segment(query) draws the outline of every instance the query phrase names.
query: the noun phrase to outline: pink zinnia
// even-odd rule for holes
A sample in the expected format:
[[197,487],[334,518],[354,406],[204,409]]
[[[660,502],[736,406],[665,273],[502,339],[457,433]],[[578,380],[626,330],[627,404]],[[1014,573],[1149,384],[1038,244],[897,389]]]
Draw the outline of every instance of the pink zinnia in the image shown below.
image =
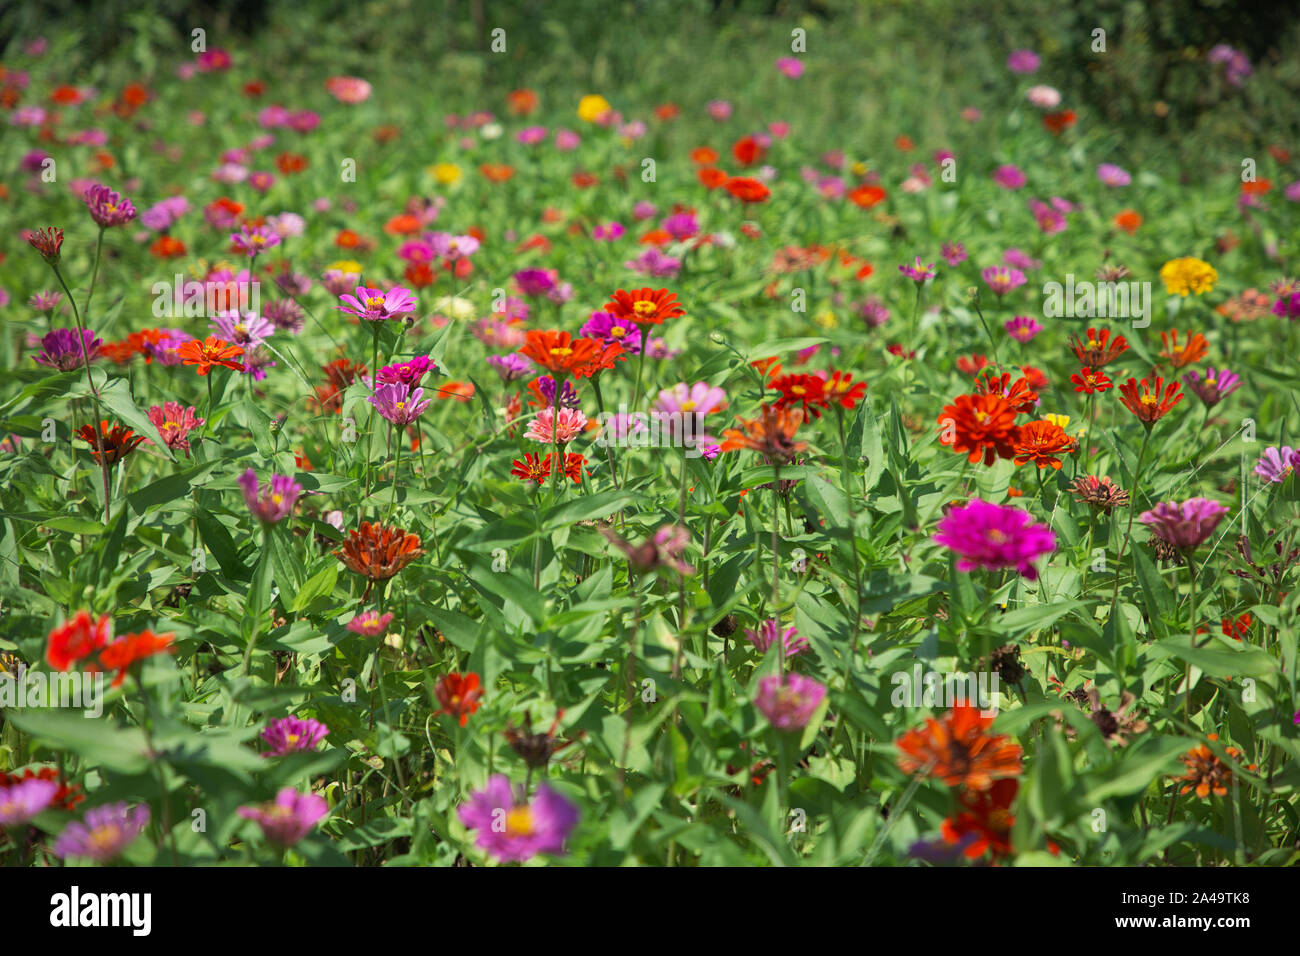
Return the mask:
[[1028,343],[1044,328],[1034,318],[1027,316],[1016,316],[1004,323],[1004,328],[1011,337],[1022,343]]
[[63,830],[54,847],[55,854],[63,859],[72,856],[89,858],[99,863],[107,862],[120,854],[143,830],[150,820],[148,805],[130,806],[123,801],[94,808],[86,812],[83,822],[72,821]]
[[312,719],[302,719],[290,716],[271,721],[261,734],[261,738],[270,748],[267,756],[283,756],[291,752],[313,750],[328,734],[328,726]]
[[238,808],[240,816],[258,823],[266,839],[281,846],[292,846],[305,836],[328,812],[328,804],[324,798],[312,793],[300,794],[292,787],[284,787],[278,794],[274,802],[251,807],[247,806]]
[[363,636],[376,637],[383,634],[394,616],[391,612],[380,615],[376,610],[367,610],[356,615],[346,626],[348,630]]
[[770,675],[761,679],[755,702],[757,708],[777,730],[787,732],[799,731],[806,727],[819,707],[827,692],[827,688],[815,680],[796,673],[788,673],[783,680],[777,675]]
[[97,184],[92,186],[86,191],[85,200],[93,220],[102,228],[124,225],[136,218],[136,210],[131,201],[105,186]]
[[578,808],[546,783],[541,783],[531,801],[522,795],[516,796],[507,777],[497,773],[490,778],[484,790],[471,793],[468,801],[458,808],[458,815],[464,827],[477,832],[476,845],[501,862],[523,862],[541,853],[560,854],[564,852],[564,842],[579,820]]
[[416,307],[416,299],[408,289],[398,286],[386,292],[377,289],[365,287],[356,287],[355,296],[346,294],[338,296],[344,304],[337,309],[349,313],[369,321],[382,321],[414,311]]
[[185,407],[175,401],[167,401],[161,406],[152,406],[148,411],[148,417],[157,429],[162,439],[169,449],[190,452],[189,433],[203,424],[205,420],[197,417],[193,406]]
[[982,271],[981,276],[995,294],[1001,296],[1026,283],[1026,276],[1019,270],[1014,268],[1001,266],[991,266]]
[[952,508],[938,524],[938,531],[933,540],[958,554],[957,570],[970,571],[980,568],[991,569],[1014,568],[1028,580],[1037,580],[1038,574],[1033,562],[1056,548],[1055,534],[1046,526],[1036,523],[1030,514],[1018,508],[972,499],[967,505]]
[[587,418],[582,412],[576,409],[561,407],[558,416],[558,423],[552,407],[542,409],[530,425],[524,437],[550,445],[556,444],[558,431],[558,444],[566,445],[583,432],[587,423]]
[[0,787],[0,827],[17,827],[26,824],[50,805],[59,789],[58,784],[53,781],[33,777],[14,783],[7,787]]
[[781,631],[779,621],[773,618],[762,622],[757,630],[746,628],[745,637],[762,653],[766,653],[776,641],[779,634],[784,645],[786,657],[793,657],[808,649],[807,640],[799,636],[796,628],[790,627]]
[[269,524],[277,523],[291,514],[303,489],[291,476],[273,474],[267,487],[263,490],[253,469],[249,468],[236,480],[243,491],[246,504],[253,515],[263,522]]
[[1192,498],[1180,503],[1160,502],[1155,508],[1140,515],[1138,520],[1149,526],[1154,534],[1170,545],[1181,551],[1189,552],[1200,546],[1210,536],[1229,509],[1217,502],[1204,498]]

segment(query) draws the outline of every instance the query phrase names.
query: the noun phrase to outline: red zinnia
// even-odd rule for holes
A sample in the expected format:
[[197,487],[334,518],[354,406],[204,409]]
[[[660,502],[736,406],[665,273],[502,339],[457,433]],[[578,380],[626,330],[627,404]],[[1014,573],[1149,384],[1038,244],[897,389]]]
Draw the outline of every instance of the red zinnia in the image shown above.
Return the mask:
[[245,366],[233,359],[243,354],[243,347],[236,345],[231,345],[225,341],[214,336],[208,336],[204,341],[192,340],[181,345],[178,351],[184,365],[195,365],[200,376],[208,375],[212,367],[219,366],[242,372]]
[[52,630],[48,636],[46,659],[50,666],[60,672],[69,671],[75,662],[89,656],[107,645],[110,638],[111,623],[109,615],[103,615],[97,621],[85,610],[78,612],[73,618]]
[[473,672],[462,675],[457,672],[451,672],[439,680],[435,688],[435,693],[442,707],[435,715],[444,714],[459,718],[460,727],[466,726],[469,716],[478,710],[481,704],[482,692],[479,675]]
[[747,204],[763,202],[770,196],[770,191],[766,185],[757,179],[749,177],[732,177],[725,184],[726,191],[737,199]]
[[603,310],[621,319],[629,319],[635,322],[645,324],[661,324],[665,319],[676,318],[685,315],[685,311],[680,305],[675,294],[665,289],[655,290],[648,288],[642,288],[629,291],[617,290],[610,301],[604,305]]
[[1146,378],[1141,380],[1139,394],[1139,381],[1135,378],[1131,378],[1124,384],[1120,386],[1121,401],[1148,429],[1183,399],[1180,382],[1172,381],[1166,386],[1162,377],[1156,376],[1153,389]]

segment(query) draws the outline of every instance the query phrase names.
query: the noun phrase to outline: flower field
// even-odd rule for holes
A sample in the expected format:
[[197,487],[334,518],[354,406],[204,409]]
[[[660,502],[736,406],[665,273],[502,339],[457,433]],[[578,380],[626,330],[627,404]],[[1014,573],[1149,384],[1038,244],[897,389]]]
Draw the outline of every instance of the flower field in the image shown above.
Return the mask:
[[[98,54],[88,27],[11,18],[0,68],[0,857],[8,866],[1294,866],[1300,858],[1299,483],[1300,153],[1296,65],[1209,34],[1180,47],[1167,95],[1099,100],[1088,92],[1138,57],[1136,31],[1071,20],[975,36],[958,52],[933,47],[902,4],[781,5],[726,17],[706,3],[678,5],[694,29],[661,38],[669,4],[627,5],[627,24],[530,17],[472,4],[439,34],[412,3],[367,4],[355,43],[339,23],[126,18],[123,44]],[[956,37],[960,5],[927,3],[936,23]]]

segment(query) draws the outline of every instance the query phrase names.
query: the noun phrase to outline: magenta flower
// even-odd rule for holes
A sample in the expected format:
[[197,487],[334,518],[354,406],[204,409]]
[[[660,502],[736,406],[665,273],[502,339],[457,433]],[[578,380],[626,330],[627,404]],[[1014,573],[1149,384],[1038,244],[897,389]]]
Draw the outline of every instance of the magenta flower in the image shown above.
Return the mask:
[[787,673],[784,680],[778,675],[770,675],[761,679],[754,706],[765,716],[775,729],[785,732],[799,731],[806,727],[821,704],[827,692],[827,688],[815,680],[796,673]]
[[261,738],[271,748],[265,756],[283,756],[292,752],[313,750],[329,733],[328,726],[312,719],[302,719],[291,716],[271,721],[261,734]]
[[1252,471],[1267,483],[1281,483],[1300,466],[1300,451],[1287,446],[1268,446]]
[[279,791],[275,801],[254,806],[245,806],[237,809],[240,816],[258,823],[268,841],[283,847],[292,846],[304,837],[328,812],[328,805],[325,799],[313,793],[299,794],[294,787],[286,787]]
[[26,824],[50,805],[59,789],[58,784],[53,781],[33,777],[16,782],[7,787],[0,787],[0,827],[18,827]]
[[428,399],[423,399],[423,389],[418,387],[412,389],[404,384],[384,384],[378,386],[374,394],[367,399],[383,418],[397,426],[406,426],[415,421],[432,402]]
[[1272,314],[1292,320],[1300,318],[1300,292],[1290,292],[1282,294],[1272,307]]
[[237,249],[252,258],[281,243],[281,236],[272,230],[261,226],[254,227],[244,223],[239,233],[235,233],[230,236],[231,243]]
[[367,610],[356,615],[346,626],[347,630],[368,637],[375,637],[383,635],[394,616],[391,612],[380,615],[376,610]]
[[1030,341],[1042,331],[1043,326],[1030,316],[1016,316],[1004,323],[1004,327],[1008,334],[1022,344]]
[[553,270],[537,269],[523,269],[514,274],[514,279],[521,293],[526,296],[534,297],[547,296],[555,289],[557,279],[556,274]]
[[488,357],[487,361],[497,372],[503,383],[507,383],[527,377],[532,374],[534,366],[531,361],[518,353],[509,353],[505,355],[493,355]]
[[305,324],[304,319],[304,310],[291,298],[270,301],[263,309],[263,317],[267,320],[278,330],[298,334],[303,330]]
[[661,228],[679,242],[699,234],[699,224],[694,212],[682,212],[672,214],[664,218],[661,223]]
[[[543,407],[553,407],[555,403],[555,380],[549,375],[539,377],[536,381],[537,390],[541,395]],[[566,381],[561,389],[559,402],[560,408],[579,409],[581,403],[576,390],[571,381]]]
[[[185,407],[174,401],[167,401],[161,406],[152,406],[148,411],[148,419],[154,424],[167,447],[172,450],[183,450],[188,454],[191,450],[188,434],[203,424],[205,420],[196,417],[194,407]],[[146,443],[153,443],[148,438]]]
[[1241,378],[1226,368],[1216,371],[1215,367],[1209,367],[1204,377],[1197,371],[1190,371],[1183,376],[1183,380],[1190,390],[1196,394],[1208,408],[1212,408],[1234,391],[1241,387]]
[[776,641],[779,634],[784,645],[786,658],[793,657],[809,648],[806,639],[797,636],[797,629],[793,627],[787,628],[782,632],[778,620],[771,618],[762,622],[757,630],[746,628],[745,633],[746,638],[760,652],[765,653]]
[[379,385],[390,384],[403,385],[409,388],[419,386],[424,376],[432,371],[436,372],[437,368],[429,356],[418,356],[408,361],[383,367],[379,370],[376,380]]
[[1026,184],[1027,180],[1023,172],[1016,166],[1008,164],[997,167],[993,174],[993,181],[1002,188],[1012,190],[1021,188]]
[[1038,574],[1033,562],[1056,548],[1055,534],[1046,526],[1036,523],[1029,513],[1014,507],[1001,505],[973,498],[967,505],[952,508],[938,524],[938,532],[932,540],[958,553],[957,569],[962,570],[1014,568],[1028,580],[1037,580]]
[[1228,513],[1228,508],[1212,500],[1203,498],[1191,498],[1181,503],[1161,502],[1155,508],[1140,515],[1138,520],[1149,526],[1156,536],[1181,551],[1189,552],[1200,546],[1215,529],[1224,515]]
[[230,343],[238,345],[248,350],[258,346],[275,332],[275,325],[269,320],[250,311],[242,314],[232,310],[222,312],[210,322],[210,326],[221,338]]
[[689,530],[678,524],[665,524],[656,530],[652,537],[635,546],[608,529],[601,529],[603,535],[623,553],[634,570],[645,573],[668,569],[683,575],[693,575],[696,568],[686,563],[683,556],[691,538]]
[[802,61],[794,57],[784,57],[776,60],[776,68],[785,76],[792,79],[797,79],[802,76],[804,69],[804,65]]
[[656,278],[676,278],[680,271],[682,263],[680,259],[665,254],[653,246],[648,248],[635,258],[624,262],[624,267],[633,272]]
[[961,242],[944,242],[941,247],[941,257],[946,261],[949,266],[955,267],[968,258],[968,253],[964,246]]
[[275,524],[291,514],[303,489],[291,476],[273,474],[267,488],[263,491],[254,470],[249,467],[237,480],[243,491],[246,504],[253,515],[266,524]]
[[1049,204],[1033,198],[1029,203],[1030,210],[1041,232],[1046,235],[1053,235],[1065,231],[1067,224],[1064,210],[1057,208],[1055,204]]
[[92,218],[102,229],[123,225],[133,220],[136,216],[136,210],[131,201],[105,186],[97,184],[92,186],[86,191],[85,199]]
[[625,234],[626,230],[622,223],[616,222],[610,222],[610,223],[597,225],[592,232],[592,236],[593,240],[606,242],[618,240]]
[[74,857],[86,857],[103,864],[119,855],[144,829],[150,818],[148,805],[129,806],[125,801],[97,807],[87,811],[82,822],[75,821],[68,824],[59,837],[54,848],[55,854],[61,858]]
[[1108,163],[1103,163],[1097,167],[1096,172],[1098,179],[1106,186],[1112,188],[1120,188],[1130,185],[1132,180],[1131,175],[1121,167]]
[[1001,296],[1026,283],[1026,277],[1019,269],[1003,266],[991,266],[984,269],[981,273],[982,277],[996,295]]
[[1031,50],[1019,49],[1009,55],[1006,64],[1009,71],[1019,74],[1032,74],[1038,70],[1040,63],[1040,57]]
[[478,239],[470,235],[455,235],[448,233],[434,233],[429,236],[430,244],[435,256],[453,261],[471,256],[478,251],[480,244]]
[[[76,330],[60,328],[52,330],[41,339],[42,350],[40,354],[34,357],[34,361],[41,365],[63,371],[68,371],[83,367],[86,355],[93,362],[97,357],[102,343],[89,329],[82,333],[83,338],[79,340]],[[86,350],[83,356],[83,341]]]
[[516,796],[507,777],[497,773],[490,778],[485,789],[470,794],[469,800],[458,808],[459,819],[466,828],[477,832],[476,845],[500,862],[524,862],[541,853],[556,855],[563,853],[565,840],[578,823],[579,813],[577,806],[545,783],[541,783],[531,801],[521,794]]
[[415,311],[417,303],[413,294],[406,288],[397,286],[387,292],[367,287],[357,287],[354,295],[343,294],[338,297],[345,304],[336,308],[346,312],[368,321],[382,321]]
[[620,344],[629,354],[636,355],[641,351],[642,334],[637,324],[629,319],[621,319],[609,313],[597,311],[592,313],[591,318],[580,328],[580,336],[585,337],[596,338],[607,344]]
[[919,256],[917,256],[914,265],[903,264],[899,266],[899,271],[919,285],[936,276],[934,264],[923,265]]

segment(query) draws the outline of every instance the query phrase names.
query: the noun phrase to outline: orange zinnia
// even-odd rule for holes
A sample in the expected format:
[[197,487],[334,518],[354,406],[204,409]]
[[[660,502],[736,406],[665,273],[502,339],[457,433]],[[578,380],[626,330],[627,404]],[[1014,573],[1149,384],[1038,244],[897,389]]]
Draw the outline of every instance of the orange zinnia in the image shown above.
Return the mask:
[[739,419],[740,429],[726,429],[723,434],[724,440],[721,446],[722,452],[746,449],[757,452],[776,465],[786,464],[793,460],[798,453],[806,449],[806,443],[793,440],[795,433],[805,417],[799,408],[780,408],[762,404],[759,418],[751,420]]
[[952,404],[946,405],[937,421],[942,427],[940,443],[951,446],[954,452],[967,454],[969,462],[976,463],[983,457],[985,465],[991,466],[997,458],[1012,458],[1015,453],[1015,443],[1018,437],[1018,428],[1015,423],[1016,412],[1005,396],[998,394],[959,395]]
[[770,195],[770,191],[766,185],[757,179],[749,177],[735,177],[728,180],[725,185],[726,190],[735,198],[745,203],[756,203],[765,201]]
[[513,177],[514,173],[513,167],[507,164],[499,164],[490,163],[479,166],[480,173],[491,182],[503,182],[508,180]]
[[1062,462],[1056,455],[1070,452],[1076,444],[1059,425],[1043,420],[1028,423],[1020,427],[1015,447],[1016,455],[1015,462],[1018,466],[1032,461],[1041,469],[1050,465],[1055,470],[1061,470]]
[[645,324],[660,324],[666,319],[676,318],[685,314],[678,301],[676,295],[665,289],[655,290],[647,287],[628,291],[617,290],[610,301],[604,305],[603,310],[621,319],[629,319],[635,322]]
[[98,433],[92,425],[82,425],[76,434],[91,446],[91,452],[95,461],[99,462],[102,453],[107,464],[113,466],[132,452],[145,440],[145,436],[135,436],[133,430],[116,424],[110,429],[108,421],[101,421]]
[[1161,332],[1161,338],[1165,347],[1160,354],[1169,360],[1174,369],[1178,369],[1197,362],[1204,358],[1208,350],[1208,341],[1199,333],[1190,333],[1184,344],[1180,346],[1179,341],[1179,332],[1175,330],[1170,332]]
[[1110,340],[1111,330],[1104,328],[1088,328],[1086,342],[1077,336],[1072,337],[1071,345],[1081,365],[1097,370],[1108,364],[1129,348],[1125,336],[1117,335],[1113,341]]
[[202,376],[207,375],[212,367],[219,366],[242,372],[245,366],[233,359],[243,354],[243,347],[231,344],[215,336],[208,336],[204,341],[192,340],[181,345],[178,350],[183,365],[196,365],[198,374]]
[[117,671],[110,685],[116,688],[122,684],[131,666],[135,663],[159,653],[173,653],[174,633],[156,634],[149,629],[135,634],[125,635],[115,640],[100,652],[98,665],[92,664],[87,666],[87,671],[94,673],[102,669]]
[[864,209],[869,209],[883,201],[887,196],[887,191],[878,186],[870,185],[861,185],[847,193],[847,198],[856,205]]
[[358,530],[349,531],[349,536],[340,549],[332,552],[346,567],[372,581],[383,581],[393,577],[409,564],[424,553],[418,536],[396,527],[388,527],[380,523],[363,522]]
[[595,338],[573,338],[569,332],[550,330],[530,330],[525,333],[525,344],[518,352],[545,368],[559,379],[570,374],[577,378],[588,377],[603,369],[612,367],[613,361],[625,351],[621,345],[607,344]]
[[906,732],[897,743],[900,754],[897,764],[904,773],[924,772],[928,776],[940,778],[948,786],[962,785],[973,791],[988,791],[997,779],[1018,777],[1021,773],[1021,748],[1006,735],[988,733],[994,718],[982,716],[978,708],[971,706],[958,706],[949,711],[942,719],[928,718],[925,727]]
[[718,153],[710,147],[698,147],[689,154],[692,161],[699,165],[710,166],[718,160]]
[[704,167],[698,170],[697,175],[700,181],[706,188],[711,190],[723,186],[728,182],[730,178],[726,172],[713,167]]
[[1143,224],[1143,218],[1137,211],[1130,209],[1125,209],[1117,213],[1113,219],[1113,225],[1131,235]]
[[1172,380],[1166,387],[1162,377],[1156,376],[1153,389],[1145,378],[1140,381],[1140,392],[1137,378],[1131,378],[1120,387],[1121,401],[1148,429],[1184,398],[1180,383]]
[[1003,396],[1016,413],[1029,413],[1033,411],[1039,397],[1037,392],[1032,389],[1028,376],[1021,376],[1012,384],[1011,373],[1004,373],[999,377],[990,371],[975,379],[977,394]]

